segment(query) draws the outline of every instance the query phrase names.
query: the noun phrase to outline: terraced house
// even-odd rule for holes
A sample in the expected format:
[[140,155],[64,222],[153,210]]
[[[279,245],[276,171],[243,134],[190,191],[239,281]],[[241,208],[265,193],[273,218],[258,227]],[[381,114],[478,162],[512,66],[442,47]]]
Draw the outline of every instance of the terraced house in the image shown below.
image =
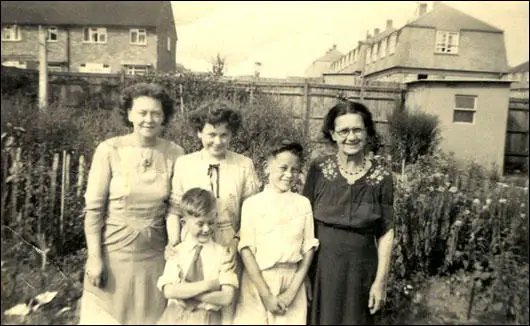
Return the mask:
[[410,82],[414,80],[433,79],[437,80],[449,78],[480,79],[500,79],[508,70],[503,31],[480,20],[466,14],[448,5],[438,2],[434,2],[432,9],[428,10],[427,3],[419,2],[416,16],[400,28],[395,28],[389,19],[384,30],[374,29],[373,34],[367,33],[366,39],[358,42],[358,46],[333,62],[328,73],[324,74],[326,82],[337,83],[351,82],[362,76],[368,81]]
[[174,72],[176,67],[177,35],[170,1],[1,1],[2,42],[1,51],[2,65],[38,69],[38,39],[39,27],[47,29],[47,54],[49,70],[94,73],[116,73],[124,71],[129,74],[143,74],[149,70],[165,72]]

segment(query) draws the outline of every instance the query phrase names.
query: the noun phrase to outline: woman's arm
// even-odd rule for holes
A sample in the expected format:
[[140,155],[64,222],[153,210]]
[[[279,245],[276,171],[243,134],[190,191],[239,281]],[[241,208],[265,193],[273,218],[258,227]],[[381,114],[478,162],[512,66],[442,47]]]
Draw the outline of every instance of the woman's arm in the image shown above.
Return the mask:
[[87,251],[88,256],[86,270],[88,281],[97,287],[104,286],[103,281],[104,264],[102,256],[102,230],[108,204],[109,187],[111,176],[111,170],[109,156],[109,149],[107,144],[101,143],[95,150],[88,177],[85,195],[85,208],[84,231],[86,239]]
[[218,290],[220,286],[217,278],[212,280],[208,280],[196,282],[181,282],[169,283],[163,286],[163,292],[166,298],[181,299],[187,299],[192,298],[196,296],[205,292]]
[[384,284],[386,284],[390,268],[392,249],[393,241],[394,237],[394,233],[393,229],[391,229],[377,239],[378,263],[376,275],[375,282],[381,282]]

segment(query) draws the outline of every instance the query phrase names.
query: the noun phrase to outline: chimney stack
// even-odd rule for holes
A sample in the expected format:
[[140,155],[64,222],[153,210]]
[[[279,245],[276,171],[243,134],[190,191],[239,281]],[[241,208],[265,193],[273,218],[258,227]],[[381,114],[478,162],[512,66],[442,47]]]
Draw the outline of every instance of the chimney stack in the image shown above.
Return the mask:
[[392,27],[393,23],[393,20],[390,19],[386,21],[386,30],[388,30],[392,28],[393,26]]
[[418,11],[418,15],[420,16],[424,15],[427,11],[427,3],[423,2],[420,2],[419,4]]
[[433,4],[433,8],[437,6],[442,2],[440,1],[434,1]]
[[367,30],[366,35],[366,40],[370,40],[371,38],[370,32]]
[[380,30],[378,29],[380,28],[374,28],[374,36],[378,35]]

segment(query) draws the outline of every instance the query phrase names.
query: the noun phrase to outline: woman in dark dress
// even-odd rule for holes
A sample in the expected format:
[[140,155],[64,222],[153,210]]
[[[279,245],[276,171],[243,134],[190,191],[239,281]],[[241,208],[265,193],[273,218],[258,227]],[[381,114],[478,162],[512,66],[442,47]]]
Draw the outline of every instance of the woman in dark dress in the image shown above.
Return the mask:
[[313,207],[316,236],[320,242],[320,248],[316,255],[311,276],[313,287],[313,300],[310,315],[310,323],[314,325],[337,324],[372,324],[372,315],[381,309],[384,304],[386,295],[386,282],[389,270],[393,238],[393,174],[381,167],[372,156],[377,149],[377,138],[371,114],[363,104],[350,101],[342,101],[329,110],[325,118],[322,130],[325,137],[336,145],[336,154],[317,158],[311,163],[304,188],[304,195],[308,197]]

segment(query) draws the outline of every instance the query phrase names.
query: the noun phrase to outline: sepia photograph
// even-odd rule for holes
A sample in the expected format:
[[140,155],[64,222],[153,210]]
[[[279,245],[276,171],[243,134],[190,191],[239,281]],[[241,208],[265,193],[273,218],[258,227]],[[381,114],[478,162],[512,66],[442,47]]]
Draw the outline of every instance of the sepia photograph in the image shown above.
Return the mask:
[[529,1],[1,1],[1,325],[523,325],[529,324]]

